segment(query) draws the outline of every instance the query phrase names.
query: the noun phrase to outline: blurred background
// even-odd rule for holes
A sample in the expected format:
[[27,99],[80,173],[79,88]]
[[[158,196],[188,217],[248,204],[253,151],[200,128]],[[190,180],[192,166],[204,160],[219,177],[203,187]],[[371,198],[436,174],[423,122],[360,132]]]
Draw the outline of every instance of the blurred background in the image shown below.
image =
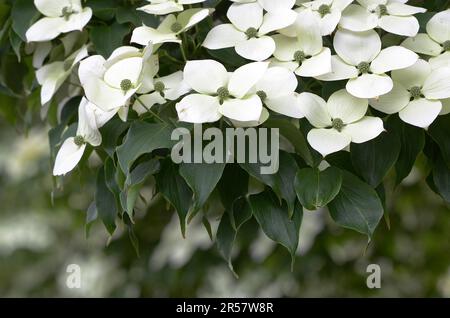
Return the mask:
[[[141,208],[137,218],[135,234],[139,242],[139,257],[135,251],[127,229],[120,229],[110,240],[101,223],[94,222],[90,230],[85,228],[86,210],[93,198],[93,170],[77,171],[56,188],[51,176],[47,127],[30,128],[27,133],[15,131],[12,126],[0,120],[0,296],[7,297],[140,297],[193,297],[197,296],[216,297],[302,297],[325,296],[330,297],[367,296],[371,297],[424,296],[450,297],[450,211],[441,198],[429,190],[419,169],[415,170],[403,185],[391,194],[389,210],[391,229],[382,221],[369,247],[365,237],[351,231],[340,229],[332,223],[326,211],[306,212],[301,230],[300,244],[294,268],[290,272],[290,258],[286,250],[271,243],[251,222],[240,232],[235,248],[234,267],[239,276],[238,280],[220,256],[201,223],[195,222],[189,227],[186,240],[182,238],[176,216],[159,200],[149,208]],[[381,265],[381,289],[368,289],[366,285],[366,267],[372,263]],[[68,275],[66,271],[68,264],[78,264],[81,269],[81,289],[70,289],[65,285]],[[89,164],[95,169],[95,158],[91,158]],[[147,190],[151,197],[151,181]]]

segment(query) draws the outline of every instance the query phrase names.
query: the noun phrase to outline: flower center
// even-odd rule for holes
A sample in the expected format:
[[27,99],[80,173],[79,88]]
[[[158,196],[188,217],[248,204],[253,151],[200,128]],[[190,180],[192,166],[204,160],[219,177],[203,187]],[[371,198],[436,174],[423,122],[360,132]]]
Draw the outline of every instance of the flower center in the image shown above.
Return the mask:
[[329,5],[323,4],[319,7],[318,11],[322,18],[328,14],[332,13],[331,12],[331,7]]
[[180,32],[183,28],[183,26],[178,22],[176,22],[172,24],[170,29],[171,29],[172,32],[176,33]]
[[261,90],[259,91],[257,91],[256,94],[261,100],[261,101],[265,101],[267,98],[267,93]]
[[121,81],[120,86],[121,90],[125,92],[127,92],[131,89],[133,88],[133,84],[132,84],[131,80],[127,79],[125,79]]
[[382,4],[380,4],[377,9],[378,9],[378,12],[380,17],[383,16],[388,15],[388,10],[386,5]]
[[67,21],[68,19],[69,21],[70,16],[73,14],[78,13],[71,8],[72,7],[67,6],[63,8],[61,13],[63,18]]
[[444,51],[450,51],[450,40],[448,40],[443,43],[443,47]]
[[345,126],[344,122],[340,118],[336,118],[332,120],[332,128],[338,131],[339,132],[341,132]]
[[370,64],[366,62],[361,62],[357,67],[360,73],[365,74],[369,72],[370,70]]
[[421,97],[422,94],[421,87],[415,86],[410,89],[410,94],[413,99],[417,99]]
[[228,89],[225,87],[221,87],[217,90],[217,94],[219,98],[220,103],[222,104],[225,100],[229,98],[230,94]]
[[300,64],[307,58],[305,53],[302,51],[296,51],[294,54],[294,60],[298,63]]
[[258,32],[259,31],[255,28],[251,27],[245,32],[246,35],[249,39],[254,38],[257,36]]
[[155,91],[160,92],[160,93],[164,91],[165,89],[165,84],[163,82],[159,81],[155,83],[154,86]]
[[80,147],[85,144],[85,141],[83,137],[79,135],[77,135],[74,139],[74,143],[79,147]]

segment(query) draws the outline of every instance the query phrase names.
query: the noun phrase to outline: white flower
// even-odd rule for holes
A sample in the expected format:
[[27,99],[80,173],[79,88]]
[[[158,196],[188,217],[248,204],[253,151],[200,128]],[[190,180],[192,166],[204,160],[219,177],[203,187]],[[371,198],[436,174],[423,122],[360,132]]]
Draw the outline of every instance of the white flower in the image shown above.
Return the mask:
[[375,117],[365,116],[368,108],[368,101],[365,99],[360,99],[352,96],[344,90],[339,90],[332,95],[326,103],[321,97],[310,93],[304,93],[300,94],[303,112],[308,120],[315,128],[308,133],[307,139],[311,146],[325,157],[329,154],[342,150],[352,143],[363,143],[375,138],[384,131],[383,122],[380,118]]
[[197,93],[186,96],[175,106],[178,113],[179,120],[192,123],[202,123],[218,121],[223,116],[241,122],[254,122],[260,120],[263,109],[261,100],[255,92],[251,92],[251,90],[265,74],[268,67],[268,63],[262,62],[256,62],[245,65],[239,68],[232,74],[228,73],[224,66],[218,62],[213,60],[201,60],[197,61],[189,61],[184,70],[184,81]]
[[184,9],[183,5],[195,4],[204,2],[207,0],[146,0],[151,3],[137,9],[150,14],[161,15],[165,15],[170,13],[179,12],[183,11]]
[[296,28],[298,36],[294,38],[279,34],[272,36],[276,44],[276,49],[273,55],[277,60],[286,63],[280,63],[274,62],[274,65],[281,65],[293,71],[298,75],[304,77],[314,77],[326,74],[332,72],[331,63],[331,52],[329,48],[324,48],[320,31],[320,27],[318,19],[311,12],[304,10],[298,14],[302,22],[296,24]]
[[361,5],[353,4],[349,5],[343,12],[342,18],[340,22],[340,26],[346,29],[358,32],[370,30],[377,26],[390,33],[405,36],[416,36],[420,27],[417,19],[413,16],[414,14],[426,12],[426,9],[405,4],[406,0],[356,0]]
[[39,12],[46,16],[38,21],[29,28],[26,33],[27,42],[40,42],[52,40],[62,33],[65,33],[77,30],[81,31],[91,18],[92,16],[92,10],[89,8],[82,8],[80,0],[34,0],[34,3]]
[[[342,11],[354,0],[316,0],[314,1],[302,3],[302,7],[295,10],[299,14],[304,11],[308,11],[312,13],[318,19],[319,23],[319,29],[320,34],[324,36],[329,35],[334,32],[341,19]],[[288,36],[295,36],[299,33],[296,30],[296,24],[302,24],[302,17],[300,14],[297,19],[295,24],[281,31],[284,34]]]
[[[450,68],[450,51],[448,51],[438,56],[430,58],[429,62],[433,70],[444,68]],[[445,115],[450,113],[450,98],[446,98],[448,99],[443,99],[441,100],[442,104],[442,110],[440,114],[441,115]]]
[[81,159],[88,143],[95,147],[100,146],[102,139],[99,129],[115,115],[117,111],[104,112],[85,98],[83,98],[80,104],[78,112],[78,125],[76,137],[71,137],[65,140],[57,154],[53,171],[53,175],[57,176],[66,174],[72,170],[78,163]]
[[212,11],[211,9],[188,9],[177,16],[173,15],[167,16],[159,26],[155,29],[151,27],[144,26],[134,29],[131,40],[132,43],[136,43],[142,45],[146,45],[151,41],[154,45],[169,42],[180,43],[179,34],[185,32],[206,18]]
[[204,47],[213,50],[234,47],[237,53],[244,58],[255,61],[263,61],[270,57],[275,51],[275,43],[273,39],[266,34],[286,27],[293,23],[296,18],[296,13],[291,10],[278,10],[264,14],[262,7],[256,3],[243,3],[245,4],[234,3],[230,7],[226,15],[232,24],[222,24],[215,27],[209,32],[203,44]]
[[410,124],[418,127],[425,128],[432,124],[442,110],[442,104],[440,99],[450,98],[450,67],[433,70],[430,64],[423,60],[418,60],[414,65],[409,68],[392,72],[392,77],[395,83],[394,88],[390,93],[381,97],[377,100],[371,100],[370,105],[374,108],[385,113],[392,114],[398,112],[401,119]]
[[[154,80],[153,91],[152,93],[146,94],[139,97],[139,100],[136,100],[133,106],[133,108],[138,114],[142,114],[148,111],[153,105],[158,104],[164,104],[168,100],[173,101],[190,92],[190,87],[184,82],[183,77],[183,71],[179,71],[174,73],[167,76],[161,77]],[[144,105],[140,104],[143,103]]]
[[407,39],[401,44],[405,47],[417,53],[433,56],[437,56],[444,52],[450,52],[450,8],[433,16],[427,24],[426,28],[427,34],[422,33],[412,38]]
[[262,8],[268,12],[281,11],[292,9],[295,4],[296,0],[275,0],[277,1],[271,0],[231,0],[232,2],[239,3],[258,3],[261,7]]
[[418,58],[417,54],[403,47],[397,46],[389,47],[381,50],[381,41],[379,35],[373,30],[362,32],[354,32],[346,30],[338,30],[334,39],[334,47],[338,56],[332,56],[332,73],[317,77],[318,79],[328,81],[350,79],[346,85],[347,91],[356,97],[363,98],[374,98],[385,94],[391,91],[393,86],[392,79],[384,73],[394,70],[402,69],[411,66],[416,62]]
[[[258,95],[263,103],[271,110],[284,115],[295,118],[304,118],[299,99],[299,95],[295,91],[298,85],[298,81],[294,73],[283,67],[270,67],[258,83],[254,87],[252,90]],[[264,118],[268,120],[268,114],[264,113]],[[260,118],[259,124],[262,123]]]
[[91,56],[80,63],[79,72],[80,81],[84,89],[85,94],[89,101],[93,103],[105,111],[108,111],[120,107],[125,106],[131,97],[136,93],[146,93],[154,89],[153,84],[153,78],[158,71],[159,66],[157,56],[152,55],[152,45],[149,45],[143,50],[127,46],[121,47],[115,50],[107,61],[101,55]]
[[55,62],[45,65],[36,71],[36,77],[38,82],[41,86],[41,104],[43,105],[50,101],[54,95],[64,82],[70,75],[74,67],[83,59],[88,56],[87,46],[83,46],[82,48],[75,52],[71,55],[64,61],[59,61]]

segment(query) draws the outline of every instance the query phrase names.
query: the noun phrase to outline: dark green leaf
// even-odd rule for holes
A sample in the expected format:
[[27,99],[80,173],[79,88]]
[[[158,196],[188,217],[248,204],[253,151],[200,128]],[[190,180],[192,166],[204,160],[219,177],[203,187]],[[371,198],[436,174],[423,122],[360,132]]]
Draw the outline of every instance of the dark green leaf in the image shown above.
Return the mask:
[[103,168],[100,168],[98,172],[97,177],[95,197],[95,202],[98,214],[105,226],[110,235],[114,233],[116,226],[115,222],[118,211],[114,195],[107,186],[105,178],[105,172]]
[[430,127],[428,131],[429,134],[438,145],[441,151],[444,160],[450,168],[450,137],[449,139],[450,133],[450,114],[448,115],[438,117],[435,121]]
[[14,0],[11,15],[13,23],[12,24],[12,28],[21,39],[25,42],[27,41],[26,36],[25,37],[26,32],[35,20],[40,14],[35,7],[33,1],[29,0]]
[[96,26],[91,28],[90,34],[90,38],[98,54],[102,55],[103,57],[108,58],[115,49],[123,45],[123,40],[125,36],[130,32],[129,28],[125,25],[115,23],[109,26]]

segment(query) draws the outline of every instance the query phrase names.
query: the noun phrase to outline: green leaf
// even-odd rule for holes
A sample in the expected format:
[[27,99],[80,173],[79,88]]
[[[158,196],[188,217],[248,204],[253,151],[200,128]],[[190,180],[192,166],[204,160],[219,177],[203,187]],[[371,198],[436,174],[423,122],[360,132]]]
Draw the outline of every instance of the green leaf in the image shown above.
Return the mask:
[[94,26],[90,31],[90,38],[98,54],[102,55],[103,57],[108,58],[115,49],[123,45],[123,41],[125,36],[130,32],[129,28],[125,25],[115,23],[109,26]]
[[265,234],[271,239],[287,248],[291,255],[293,264],[299,240],[299,234],[303,213],[301,205],[297,202],[292,219],[289,218],[286,212],[286,204],[280,205],[275,195],[270,190],[259,194],[250,196],[249,200],[252,212]]
[[100,168],[98,172],[97,177],[95,197],[95,202],[98,214],[110,235],[114,235],[113,234],[116,228],[115,220],[118,213],[116,202],[114,195],[107,186],[105,178],[105,172],[104,168]]
[[314,162],[311,152],[309,149],[308,144],[305,138],[300,129],[295,126],[291,121],[284,119],[270,118],[264,125],[265,127],[272,128],[277,128],[280,130],[280,134],[290,142],[294,147],[296,151],[303,159],[308,165],[313,166]]
[[435,160],[432,172],[434,185],[437,191],[440,195],[446,202],[450,203],[450,169],[445,163],[441,156],[440,156]]
[[334,167],[330,167],[322,172],[316,168],[311,168],[301,169],[297,174],[295,181],[295,187],[298,199],[305,208],[312,211],[324,207],[336,197],[340,190],[342,183],[342,175],[340,170]]
[[20,63],[22,59],[21,56],[21,47],[23,42],[22,41],[18,35],[11,29],[10,28],[9,37],[11,46],[13,50],[16,55],[18,62]]
[[352,229],[368,236],[370,240],[384,213],[382,204],[375,190],[367,184],[352,174],[346,171],[342,171],[343,180],[340,192],[332,202],[328,206],[331,216],[337,224],[345,228]]
[[12,27],[16,34],[25,42],[27,41],[26,36],[25,37],[26,32],[32,24],[40,14],[35,7],[33,1],[27,0],[14,0],[11,15],[13,23],[12,22]]
[[208,164],[203,163],[199,164],[191,163],[183,163],[180,167],[180,173],[194,193],[193,202],[194,203],[189,213],[193,216],[201,209],[215,188],[221,178],[226,165],[225,163],[221,164],[220,163]]
[[129,123],[124,122],[118,118],[114,118],[104,125],[100,130],[102,137],[102,143],[101,148],[111,157],[114,155],[117,145],[119,138],[129,126]]
[[86,4],[86,6],[91,8],[93,11],[94,16],[95,16],[105,21],[109,21],[109,20],[113,19],[118,7],[118,2],[120,1],[114,0],[88,0]]
[[273,174],[261,174],[260,168],[263,166],[259,163],[255,164],[251,164],[247,163],[241,164],[241,167],[247,171],[252,176],[256,178],[256,179],[272,188],[279,198],[285,200],[288,206],[289,217],[293,215],[296,198],[296,194],[294,186],[295,177],[298,169],[298,165],[291,155],[285,152],[281,151],[279,153],[279,169],[277,173]]
[[188,185],[180,175],[177,166],[172,162],[171,158],[168,158],[163,161],[160,172],[156,176],[156,180],[157,188],[171,205],[176,209],[180,220],[181,230],[183,237],[185,237],[186,227],[186,218],[189,211],[189,204],[186,204],[191,201],[192,196],[192,192]]
[[227,262],[230,269],[234,274],[237,277],[232,264],[232,249],[237,236],[240,229],[245,223],[251,219],[252,215],[252,211],[246,199],[242,198],[236,201],[233,205],[232,209],[224,213],[219,224],[216,237],[216,244],[220,254]]
[[132,124],[123,144],[117,148],[117,154],[120,165],[123,171],[127,173],[135,161],[142,155],[153,151],[159,149],[171,148],[175,143],[175,142],[171,140],[172,128],[166,124],[152,124],[144,122],[136,122]]
[[425,135],[424,130],[405,123],[396,116],[392,116],[387,123],[387,129],[395,132],[399,136],[401,148],[398,159],[395,165],[396,175],[396,185],[400,184],[410,173],[415,163],[418,156],[425,146]]
[[156,28],[159,24],[159,20],[157,16],[145,13],[146,12],[136,10],[136,7],[124,6],[117,8],[116,15],[116,19],[118,23],[122,24],[127,23],[132,23],[135,27],[139,27],[143,25],[143,24],[147,26]]
[[237,163],[231,163],[226,165],[221,179],[217,187],[218,188],[222,203],[227,210],[230,210],[237,199],[242,197],[246,195],[248,191],[249,181],[249,176]]
[[439,116],[427,131],[432,138],[438,145],[441,151],[444,160],[450,168],[450,137],[449,139],[450,133],[450,114],[445,116]]
[[394,132],[391,131],[383,133],[378,137],[365,143],[359,144],[353,143],[350,150],[353,165],[358,174],[362,176],[369,184],[375,188],[380,184],[389,171],[395,164],[399,156],[401,144],[398,135]]
[[226,49],[212,50],[207,50],[209,55],[213,57],[220,62],[221,62],[232,67],[239,67],[248,63],[248,61],[237,54],[234,48],[224,48]]

